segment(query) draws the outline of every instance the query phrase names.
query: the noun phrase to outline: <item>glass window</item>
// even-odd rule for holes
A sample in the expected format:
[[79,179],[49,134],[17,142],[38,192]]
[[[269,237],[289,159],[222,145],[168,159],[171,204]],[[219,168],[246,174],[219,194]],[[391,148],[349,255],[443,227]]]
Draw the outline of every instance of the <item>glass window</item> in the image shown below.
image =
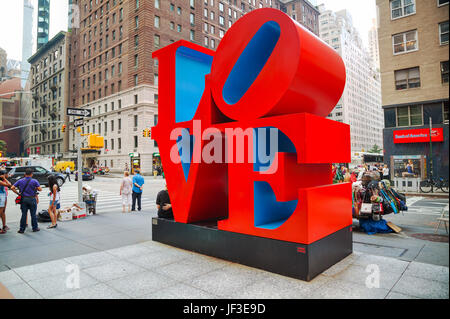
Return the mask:
[[399,34],[397,34],[392,37],[393,41],[393,50],[394,54],[402,53],[412,51],[414,51],[418,49],[417,37],[417,30],[412,30],[414,31],[410,31]]
[[160,17],[156,16],[155,15],[154,22],[154,26],[157,28],[161,27],[160,26]]
[[412,106],[409,106],[399,107],[395,110],[397,110],[397,126],[399,127],[412,126],[418,126],[423,125],[423,118],[422,105],[416,105]]
[[420,74],[419,67],[414,67],[416,68],[412,68],[400,70],[396,70],[395,73],[395,84],[396,90],[401,90],[413,88],[420,87]]
[[441,45],[448,44],[449,42],[449,21],[447,21],[439,24],[439,29],[440,43]]
[[391,19],[394,19],[399,18],[413,14],[416,12],[415,5],[415,0],[392,0],[390,1],[391,13]]
[[445,62],[441,62],[441,75],[442,83],[449,83],[449,61],[443,61]]

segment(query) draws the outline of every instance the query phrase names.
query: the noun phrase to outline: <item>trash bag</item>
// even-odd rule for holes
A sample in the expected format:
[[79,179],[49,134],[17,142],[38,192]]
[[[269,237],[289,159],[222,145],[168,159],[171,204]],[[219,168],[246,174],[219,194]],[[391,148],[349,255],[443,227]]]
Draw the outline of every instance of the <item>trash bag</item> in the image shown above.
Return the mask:
[[386,221],[384,220],[375,221],[371,219],[360,219],[359,221],[360,227],[363,231],[370,235],[378,233],[390,233],[394,231],[389,227],[387,225]]
[[38,222],[42,223],[46,223],[51,222],[51,219],[49,214],[47,210],[41,210],[43,211],[39,212],[37,217],[38,221]]

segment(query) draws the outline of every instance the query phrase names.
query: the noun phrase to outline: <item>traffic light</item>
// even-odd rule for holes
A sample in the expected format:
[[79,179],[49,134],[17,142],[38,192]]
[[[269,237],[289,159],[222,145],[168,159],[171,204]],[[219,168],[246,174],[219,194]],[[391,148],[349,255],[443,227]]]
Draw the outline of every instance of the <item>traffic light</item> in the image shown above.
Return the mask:
[[90,134],[88,138],[88,148],[93,149],[99,149],[104,147],[104,137],[97,134]]
[[66,125],[63,125],[61,129],[62,132],[64,133],[66,129]]
[[143,132],[143,137],[150,137],[151,135],[151,130],[149,129],[144,129]]

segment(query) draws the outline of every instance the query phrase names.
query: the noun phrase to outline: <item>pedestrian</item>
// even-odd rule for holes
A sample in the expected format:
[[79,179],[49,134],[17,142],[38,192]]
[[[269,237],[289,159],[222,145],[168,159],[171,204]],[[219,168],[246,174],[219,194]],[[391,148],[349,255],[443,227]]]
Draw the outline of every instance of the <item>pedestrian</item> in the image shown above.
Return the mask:
[[7,188],[12,187],[11,183],[7,180],[7,172],[4,170],[0,170],[0,215],[2,222],[3,227],[0,230],[0,234],[4,234],[9,228],[6,224],[6,216],[5,212],[7,204]]
[[132,182],[133,183],[132,194],[132,207],[131,211],[135,211],[136,206],[136,202],[137,200],[138,211],[141,211],[141,199],[144,182],[144,178],[140,175],[140,172],[137,168],[135,171],[136,175],[134,175]]
[[165,189],[161,191],[157,194],[156,202],[156,206],[158,210],[158,217],[161,218],[172,219],[174,218],[171,204],[170,199],[167,188],[167,184],[165,188]]
[[130,177],[129,178],[129,173],[130,172],[126,171],[124,173],[124,177],[121,184],[120,190],[120,194],[122,197],[123,213],[125,213],[125,207],[128,206],[128,212],[130,212],[130,209],[132,201],[132,195],[133,183]]
[[383,175],[382,179],[389,180],[390,178],[389,169],[387,165],[388,164],[385,164],[383,169],[382,170],[382,175]]
[[71,182],[70,176],[71,172],[70,168],[71,167],[67,166],[65,171],[66,173],[66,179],[70,180],[68,181]]
[[50,191],[49,194],[50,199],[48,211],[52,224],[46,228],[48,229],[52,229],[57,227],[57,210],[60,209],[60,189],[55,176],[51,175],[48,178],[48,186]]
[[36,215],[37,206],[36,197],[36,191],[43,191],[38,181],[32,178],[33,172],[31,168],[27,168],[25,171],[25,176],[14,184],[11,188],[12,191],[21,196],[20,206],[22,213],[20,224],[20,228],[18,232],[19,233],[23,234],[27,226],[26,221],[28,211],[30,211],[32,227],[33,232],[38,232],[39,230]]

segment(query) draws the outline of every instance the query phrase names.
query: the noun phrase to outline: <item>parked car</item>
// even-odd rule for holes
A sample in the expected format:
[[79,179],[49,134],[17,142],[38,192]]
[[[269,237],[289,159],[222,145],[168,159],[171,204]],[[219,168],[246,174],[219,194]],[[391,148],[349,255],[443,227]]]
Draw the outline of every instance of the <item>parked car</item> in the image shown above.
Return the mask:
[[19,179],[23,178],[25,174],[25,170],[29,168],[33,170],[33,178],[37,180],[40,184],[44,186],[48,186],[48,176],[52,175],[56,177],[57,182],[60,187],[65,183],[66,176],[62,174],[56,172],[52,172],[40,166],[16,166],[11,168],[8,172],[9,175],[8,180],[13,184],[19,180]]
[[[92,180],[94,179],[94,175],[89,168],[83,168],[82,171],[82,180],[84,181],[88,180]],[[77,182],[78,178],[78,171],[76,171],[75,174],[75,179]]]

